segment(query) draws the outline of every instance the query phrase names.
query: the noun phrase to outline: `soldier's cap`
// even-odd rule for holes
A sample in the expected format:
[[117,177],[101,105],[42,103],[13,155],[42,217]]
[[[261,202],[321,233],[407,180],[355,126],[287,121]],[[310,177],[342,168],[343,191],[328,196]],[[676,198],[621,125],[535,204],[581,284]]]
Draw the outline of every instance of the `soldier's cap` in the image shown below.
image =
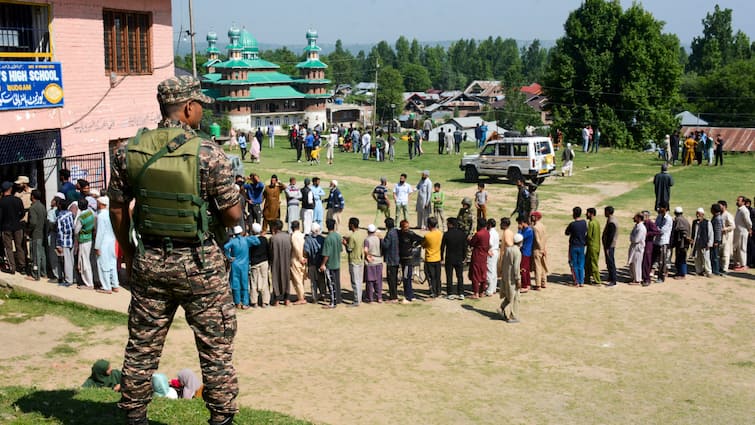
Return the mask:
[[470,198],[468,197],[464,197],[462,201],[462,205],[463,204],[470,206],[471,206],[472,202]]
[[17,181],[16,179],[15,184],[29,184],[30,182],[29,178],[26,176],[18,176]]
[[516,233],[513,240],[515,244],[518,244],[522,242],[523,240],[523,235],[519,233]]
[[157,98],[159,103],[166,105],[175,104],[185,102],[190,100],[194,100],[204,104],[210,104],[214,102],[214,99],[202,93],[199,80],[191,76],[180,76],[166,79],[159,83],[157,87]]

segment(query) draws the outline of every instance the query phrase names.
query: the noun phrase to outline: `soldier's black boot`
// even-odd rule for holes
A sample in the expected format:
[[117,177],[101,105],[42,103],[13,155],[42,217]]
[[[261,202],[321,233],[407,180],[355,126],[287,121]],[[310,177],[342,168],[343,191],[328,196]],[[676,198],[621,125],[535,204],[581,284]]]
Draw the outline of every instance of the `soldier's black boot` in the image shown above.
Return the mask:
[[221,421],[213,421],[212,419],[208,420],[209,425],[232,425],[233,423],[234,415],[232,414],[228,416],[227,416]]
[[149,425],[149,423],[147,417],[145,416],[146,417],[135,419],[131,418],[127,420],[127,425]]

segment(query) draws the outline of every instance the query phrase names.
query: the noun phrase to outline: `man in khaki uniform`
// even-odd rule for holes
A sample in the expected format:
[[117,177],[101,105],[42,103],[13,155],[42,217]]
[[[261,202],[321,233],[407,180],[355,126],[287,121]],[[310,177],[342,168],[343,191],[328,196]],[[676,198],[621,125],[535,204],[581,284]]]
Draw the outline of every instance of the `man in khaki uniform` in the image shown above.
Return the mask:
[[502,301],[497,311],[502,317],[504,321],[512,324],[519,323],[519,294],[521,287],[521,275],[520,271],[522,254],[521,253],[521,246],[524,239],[521,233],[514,234],[514,245],[507,247],[500,263],[500,273],[502,280],[500,292],[500,297]]

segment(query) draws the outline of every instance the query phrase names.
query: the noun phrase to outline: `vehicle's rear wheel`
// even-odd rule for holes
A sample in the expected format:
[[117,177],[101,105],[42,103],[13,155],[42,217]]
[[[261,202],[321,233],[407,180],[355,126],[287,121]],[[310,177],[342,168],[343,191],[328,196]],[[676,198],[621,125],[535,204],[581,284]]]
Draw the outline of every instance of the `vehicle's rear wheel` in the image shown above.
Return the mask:
[[538,186],[543,184],[544,180],[545,182],[545,177],[539,177],[537,178],[533,178],[533,180]]
[[465,169],[465,181],[468,182],[477,182],[479,178],[479,174],[475,167],[471,165],[468,165]]
[[522,176],[521,172],[518,168],[514,167],[512,167],[507,170],[507,179],[512,182],[517,182]]

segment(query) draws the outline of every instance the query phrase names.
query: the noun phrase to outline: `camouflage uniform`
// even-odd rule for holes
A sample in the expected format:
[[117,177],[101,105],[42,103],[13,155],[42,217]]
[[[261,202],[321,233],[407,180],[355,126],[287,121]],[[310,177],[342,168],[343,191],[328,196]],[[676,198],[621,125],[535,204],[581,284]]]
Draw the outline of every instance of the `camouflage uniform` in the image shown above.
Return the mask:
[[[123,367],[122,394],[119,407],[125,410],[130,421],[145,418],[147,406],[152,397],[151,377],[157,370],[164,342],[178,306],[184,308],[187,321],[194,333],[204,381],[202,396],[211,414],[212,423],[220,423],[237,412],[235,401],[238,393],[238,382],[232,362],[233,342],[237,325],[222,249],[210,238],[201,244],[174,244],[172,250],[166,250],[161,244],[145,241],[143,254],[135,253],[130,282],[132,297],[129,309],[129,339],[126,347]],[[200,196],[211,204],[210,211],[215,215],[239,203],[239,192],[235,186],[230,163],[221,148],[211,141],[202,139],[198,155],[200,179]],[[126,167],[126,141],[114,153],[109,190],[111,199],[126,205],[134,198],[135,189]],[[205,101],[198,92],[199,83],[190,77],[168,79],[158,86],[158,98],[165,104],[176,103],[190,98]],[[157,127],[162,128],[184,128],[187,138],[196,137],[196,131],[180,121],[165,119]]]
[[458,224],[459,228],[468,236],[474,233],[474,220],[473,216],[471,212],[471,200],[468,198],[464,198],[462,205],[457,216]]

